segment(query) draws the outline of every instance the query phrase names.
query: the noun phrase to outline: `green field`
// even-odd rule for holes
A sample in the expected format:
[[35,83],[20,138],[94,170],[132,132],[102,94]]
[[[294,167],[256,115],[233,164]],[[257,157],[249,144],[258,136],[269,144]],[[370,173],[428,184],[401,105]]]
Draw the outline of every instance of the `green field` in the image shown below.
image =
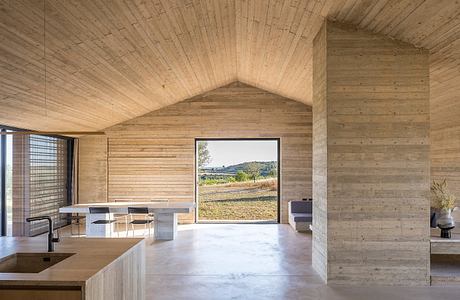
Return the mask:
[[262,179],[255,182],[250,181],[208,185],[202,185],[198,187],[199,201],[199,220],[220,220],[253,221],[268,220],[277,221],[277,179]]

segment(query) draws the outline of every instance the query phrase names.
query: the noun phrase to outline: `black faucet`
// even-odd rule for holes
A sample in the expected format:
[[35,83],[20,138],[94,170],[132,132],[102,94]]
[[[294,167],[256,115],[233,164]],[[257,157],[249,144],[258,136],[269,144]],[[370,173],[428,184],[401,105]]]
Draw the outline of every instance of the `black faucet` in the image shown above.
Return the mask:
[[48,252],[54,252],[54,244],[55,242],[59,242],[59,238],[54,238],[53,233],[53,224],[51,218],[48,216],[37,216],[39,217],[34,217],[26,218],[26,221],[29,222],[37,221],[42,220],[48,220],[49,225],[48,234]]

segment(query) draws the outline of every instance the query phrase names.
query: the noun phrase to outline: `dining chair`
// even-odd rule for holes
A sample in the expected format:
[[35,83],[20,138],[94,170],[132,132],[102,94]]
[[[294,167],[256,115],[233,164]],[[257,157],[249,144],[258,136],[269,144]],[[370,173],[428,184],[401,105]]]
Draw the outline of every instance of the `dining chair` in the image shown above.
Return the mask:
[[65,220],[70,223],[71,232],[71,236],[75,235],[74,234],[74,225],[77,226],[77,235],[80,236],[80,227],[84,222],[86,218],[87,217],[83,215],[79,215],[78,213],[73,214],[72,212],[65,217]]
[[[116,213],[112,215],[117,222],[117,224],[120,224],[122,221],[119,220],[123,220],[123,222],[125,225],[125,232],[127,236],[128,234],[128,220],[129,214],[127,213]],[[132,202],[129,200],[114,200],[114,202]],[[117,226],[117,232],[118,230],[118,225]]]
[[[130,217],[130,221],[129,223],[131,226],[132,231],[134,237],[134,225],[144,225],[144,236],[145,234],[145,230],[148,226],[148,235],[150,238],[151,234],[151,228],[153,220],[154,219],[150,216],[148,207],[128,207],[128,213]],[[135,216],[140,216],[138,215],[144,216],[144,219],[135,219]]]
[[[91,224],[100,225],[104,225],[104,226],[108,225],[111,226],[110,231],[110,237],[112,234],[113,228],[111,225],[117,221],[114,219],[109,219],[111,218],[107,219],[101,219],[94,221],[91,222]],[[89,213],[92,214],[110,214],[110,211],[109,207],[101,207],[97,206],[99,207],[89,207]],[[119,233],[118,231],[118,235],[119,237]]]

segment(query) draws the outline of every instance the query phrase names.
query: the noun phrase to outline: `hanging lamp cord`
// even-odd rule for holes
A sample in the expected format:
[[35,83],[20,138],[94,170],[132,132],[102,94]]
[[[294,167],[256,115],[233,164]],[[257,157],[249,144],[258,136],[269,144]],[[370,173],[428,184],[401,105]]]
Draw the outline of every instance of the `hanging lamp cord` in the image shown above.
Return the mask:
[[47,108],[47,67],[46,46],[46,0],[44,0],[43,3],[43,30],[44,28],[43,37],[43,48],[44,68],[44,99],[45,117],[45,121],[46,123],[48,117]]

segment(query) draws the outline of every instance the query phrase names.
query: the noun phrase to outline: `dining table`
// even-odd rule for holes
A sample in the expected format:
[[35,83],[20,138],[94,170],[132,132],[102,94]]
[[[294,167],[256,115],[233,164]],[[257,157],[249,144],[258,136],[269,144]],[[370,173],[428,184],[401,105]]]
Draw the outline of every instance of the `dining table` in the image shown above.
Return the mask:
[[[128,214],[128,207],[144,207],[148,208],[148,212],[153,215],[154,231],[154,238],[157,240],[173,240],[177,237],[178,214],[187,214],[192,212],[195,207],[195,203],[191,202],[130,202],[125,201],[121,202],[97,202],[76,204],[59,208],[59,212],[63,214],[73,214],[86,215],[86,237],[111,237],[113,232],[111,226],[103,226],[92,223],[97,220],[112,220],[114,215],[119,215]],[[89,207],[109,207],[109,213],[104,213],[90,214]]]

